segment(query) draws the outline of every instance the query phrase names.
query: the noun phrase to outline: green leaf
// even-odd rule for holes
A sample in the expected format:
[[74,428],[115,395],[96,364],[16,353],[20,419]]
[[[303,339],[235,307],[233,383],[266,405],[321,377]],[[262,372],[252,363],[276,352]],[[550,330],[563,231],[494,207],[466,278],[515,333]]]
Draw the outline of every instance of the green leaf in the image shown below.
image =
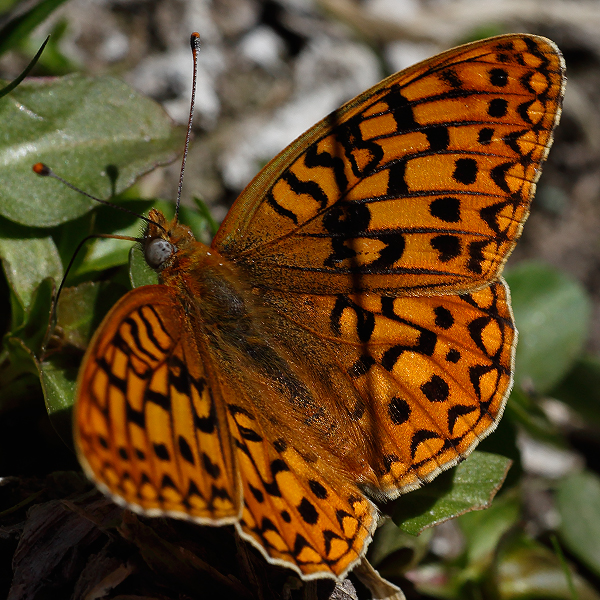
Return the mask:
[[[97,209],[93,232],[118,236],[139,237],[144,224],[138,215],[146,213],[153,205],[152,201],[123,201],[119,205],[137,214],[129,214],[110,206],[102,206]],[[127,264],[131,247],[134,242],[117,238],[99,237],[90,241],[86,245],[74,274],[81,275]]]
[[565,376],[582,350],[588,334],[591,309],[589,298],[580,284],[552,267],[535,262],[521,263],[505,275],[511,289],[512,305],[519,334],[516,357],[515,383],[530,389],[532,383],[537,392],[545,393]]
[[479,510],[489,507],[492,500],[505,478],[511,463],[509,459],[501,456],[476,451],[466,460],[454,468],[438,476],[434,481],[415,491],[400,497],[395,503],[392,520],[404,531],[413,535],[417,535],[426,528],[473,510]]
[[72,364],[63,356],[57,354],[38,364],[38,369],[47,411],[54,429],[68,446],[72,448],[71,421],[71,413],[74,400],[78,368]]
[[145,285],[158,284],[158,276],[156,271],[149,266],[145,260],[143,253],[140,247],[137,245],[130,249],[130,281],[133,289]]
[[458,518],[457,522],[464,534],[467,545],[466,557],[467,565],[462,575],[466,579],[478,579],[491,564],[498,544],[503,535],[518,523],[520,516],[521,508],[519,499],[515,493],[508,493],[494,499],[492,504],[487,510],[467,513]]
[[62,78],[24,82],[7,97],[0,99],[0,121],[3,125],[0,141],[0,177],[4,183],[0,191],[0,214],[13,221],[31,226],[50,227],[86,214],[95,203],[56,180],[38,177],[31,170],[33,163],[44,162],[76,186],[95,196],[107,198],[129,187],[137,177],[158,165],[173,160],[184,138],[159,105],[137,93],[127,85],[111,78],[92,79],[75,75]]
[[57,322],[62,344],[59,350],[45,357],[37,366],[47,409],[55,428],[64,440],[70,444],[70,411],[75,399],[75,384],[82,356],[82,350],[86,349],[92,336],[107,313],[126,290],[122,285],[112,282],[86,282],[74,287],[64,288],[60,297],[57,310]]
[[9,93],[19,85],[30,72],[33,68],[37,62],[48,42],[49,38],[48,36],[39,49],[36,54],[27,66],[22,72],[22,73],[7,85],[4,88],[0,89],[0,98],[1,98]]
[[93,334],[108,311],[126,290],[123,286],[109,282],[85,282],[73,287],[66,287],[62,290],[57,309],[57,323],[61,331],[61,339],[62,343],[82,350],[86,349]]
[[40,375],[46,401],[47,410],[49,415],[62,412],[71,408],[73,403],[72,399],[74,395],[78,369],[75,367],[66,367],[62,364],[62,360],[53,357],[44,361],[40,366]]
[[50,278],[43,279],[32,294],[31,303],[27,311],[23,312],[24,320],[18,326],[13,328],[11,332],[4,337],[4,349],[8,354],[10,367],[7,372],[2,372],[2,379],[12,379],[24,372],[35,372],[36,368],[35,364],[36,358],[41,352],[42,344],[48,330],[54,290],[54,281]]
[[[490,581],[496,589],[494,597],[500,600],[575,600],[572,596],[568,578],[563,569],[560,558],[546,547],[528,538],[521,532],[515,532],[515,534],[506,539],[498,551],[495,569],[491,573]],[[600,595],[581,577],[573,572],[572,579],[579,600],[600,600]]]
[[[0,218],[0,256],[5,274],[11,289],[23,310],[28,311],[34,292],[42,281],[49,277],[59,282],[63,276],[62,264],[52,237],[40,231],[18,226]],[[13,322],[13,326],[18,324]]]
[[19,44],[41,23],[66,0],[42,0],[23,13],[18,13],[0,28],[0,55]]
[[600,427],[600,361],[596,356],[582,356],[558,387],[551,390],[551,395],[564,402],[579,414],[588,425]]
[[581,473],[575,473],[561,480],[556,491],[556,503],[561,519],[559,530],[561,540],[571,553],[576,556],[591,570],[600,577],[600,478],[592,472],[586,471]]

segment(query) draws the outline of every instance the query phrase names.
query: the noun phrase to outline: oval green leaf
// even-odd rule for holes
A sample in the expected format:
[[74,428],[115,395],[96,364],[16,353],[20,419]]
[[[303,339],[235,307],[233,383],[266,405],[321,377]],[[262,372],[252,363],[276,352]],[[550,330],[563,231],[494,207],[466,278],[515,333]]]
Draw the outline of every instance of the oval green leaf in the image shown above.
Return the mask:
[[509,459],[499,455],[476,451],[466,460],[456,467],[438,476],[434,481],[415,491],[400,497],[395,503],[392,518],[402,530],[416,536],[424,529],[473,510],[481,510],[488,507],[505,478],[511,463]]
[[62,264],[55,244],[51,236],[29,228],[17,227],[4,219],[0,219],[0,254],[5,274],[11,288],[21,307],[26,311],[29,307],[34,293],[41,281],[48,277],[52,278],[59,283],[63,274]]
[[53,226],[81,216],[95,205],[93,201],[67,188],[58,181],[37,176],[32,171],[32,165],[38,162],[46,163],[67,180],[92,195],[107,198],[119,193],[131,185],[137,177],[173,159],[183,142],[183,135],[157,103],[140,95],[123,82],[107,77],[94,79],[73,75],[62,78],[26,81],[0,101],[0,120],[3,124],[0,140],[0,178],[4,182],[0,191],[0,214],[15,222],[38,227]]
[[538,393],[545,393],[565,376],[582,350],[588,334],[591,310],[588,296],[580,284],[555,268],[536,262],[522,263],[505,275],[511,289],[512,305],[519,335],[516,357],[515,384],[533,386]]
[[561,539],[567,548],[593,571],[596,575],[600,576],[600,478],[592,472],[583,472],[570,475],[560,481],[556,494],[556,501],[561,520],[559,531]]

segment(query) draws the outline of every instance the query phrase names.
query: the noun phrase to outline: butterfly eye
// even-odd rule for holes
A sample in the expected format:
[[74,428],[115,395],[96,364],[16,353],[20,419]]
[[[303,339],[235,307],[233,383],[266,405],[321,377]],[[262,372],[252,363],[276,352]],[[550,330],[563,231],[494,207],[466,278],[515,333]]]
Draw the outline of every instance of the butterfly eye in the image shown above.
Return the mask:
[[145,259],[149,266],[155,269],[159,268],[171,257],[174,252],[173,244],[161,238],[154,238],[147,242],[145,246]]

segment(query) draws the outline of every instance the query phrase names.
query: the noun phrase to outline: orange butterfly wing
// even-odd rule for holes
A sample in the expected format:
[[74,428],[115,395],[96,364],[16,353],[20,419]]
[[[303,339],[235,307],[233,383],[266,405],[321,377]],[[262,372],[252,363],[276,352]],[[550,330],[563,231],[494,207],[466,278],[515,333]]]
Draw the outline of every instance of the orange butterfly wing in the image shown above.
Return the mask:
[[533,36],[502,36],[455,48],[385,79],[307,131],[265,167],[238,198],[213,241],[213,247],[236,262],[260,287],[321,294],[348,293],[359,290],[424,295],[472,290],[496,278],[520,234],[544,160],[552,141],[552,131],[559,118],[564,85],[564,60],[552,41]]
[[[154,232],[177,247],[172,260],[159,272],[163,284],[128,293],[107,316],[90,346],[80,375],[75,430],[80,456],[88,474],[117,500],[147,514],[168,514],[214,524],[230,522],[271,561],[291,567],[305,578],[321,576],[343,577],[364,553],[377,521],[376,509],[363,492],[391,497],[418,486],[469,453],[496,425],[511,387],[515,338],[507,288],[498,275],[521,230],[559,116],[564,83],[562,56],[554,45],[541,37],[515,35],[489,39],[449,51],[389,78],[341,108],[299,138],[270,163],[239,197],[209,249],[190,240],[189,231],[154,212],[151,217],[164,224],[169,235]],[[215,423],[206,432],[197,421]]]

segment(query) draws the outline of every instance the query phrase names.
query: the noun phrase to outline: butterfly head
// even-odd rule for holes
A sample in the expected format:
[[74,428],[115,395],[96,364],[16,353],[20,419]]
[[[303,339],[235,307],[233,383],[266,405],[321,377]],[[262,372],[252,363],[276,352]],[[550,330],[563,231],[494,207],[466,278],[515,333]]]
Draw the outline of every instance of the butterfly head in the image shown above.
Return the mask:
[[160,211],[152,209],[149,214],[149,223],[143,238],[142,245],[145,259],[149,266],[158,271],[162,271],[166,267],[172,266],[178,251],[195,242],[195,238],[188,227],[178,223],[176,216],[170,223]]

